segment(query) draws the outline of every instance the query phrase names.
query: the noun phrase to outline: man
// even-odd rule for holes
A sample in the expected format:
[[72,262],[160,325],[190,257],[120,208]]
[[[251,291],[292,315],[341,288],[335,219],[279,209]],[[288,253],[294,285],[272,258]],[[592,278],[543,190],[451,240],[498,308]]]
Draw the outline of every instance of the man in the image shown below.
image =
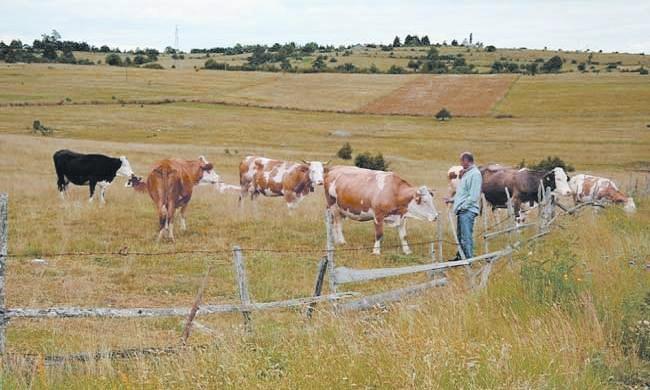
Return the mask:
[[[463,152],[460,156],[460,162],[463,168],[461,175],[461,179],[453,199],[449,198],[445,198],[446,203],[453,203],[453,210],[457,217],[457,233],[463,255],[467,258],[473,257],[473,230],[475,218],[479,213],[479,201],[481,192],[482,180],[482,176],[479,169],[475,166],[473,154],[469,152]],[[462,255],[458,252],[455,259],[460,259]]]

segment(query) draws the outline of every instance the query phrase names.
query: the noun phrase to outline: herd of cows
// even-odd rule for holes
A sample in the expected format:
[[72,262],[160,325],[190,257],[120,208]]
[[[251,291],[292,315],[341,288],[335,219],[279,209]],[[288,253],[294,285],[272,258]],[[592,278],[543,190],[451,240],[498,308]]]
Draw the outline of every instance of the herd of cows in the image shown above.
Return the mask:
[[[186,229],[185,214],[192,196],[193,188],[198,185],[212,185],[222,190],[238,190],[240,207],[249,195],[252,201],[259,195],[284,198],[289,208],[293,209],[317,186],[323,185],[327,207],[333,216],[334,241],[338,244],[345,244],[342,228],[342,219],[347,218],[358,221],[373,221],[375,226],[374,254],[380,254],[384,225],[397,227],[402,249],[406,255],[411,252],[406,239],[406,218],[433,221],[439,216],[433,201],[434,193],[425,186],[414,187],[393,172],[376,171],[349,166],[329,166],[329,162],[312,161],[292,162],[248,155],[239,166],[240,186],[223,184],[211,163],[201,156],[196,160],[167,159],[157,162],[145,179],[136,175],[126,157],[114,158],[99,154],[82,154],[66,150],[58,150],[53,157],[61,197],[65,198],[68,184],[89,185],[91,202],[95,196],[96,186],[100,187],[100,202],[104,202],[105,190],[118,175],[128,178],[126,186],[149,194],[158,212],[159,222],[158,241],[165,236],[174,241],[173,227],[175,211],[179,209],[181,231]],[[547,172],[511,168],[496,164],[480,167],[483,179],[482,192],[492,208],[505,208],[510,194],[516,215],[520,214],[521,207],[525,204],[532,206],[540,201],[540,184],[562,196],[572,196],[575,202],[607,202],[623,204],[626,212],[635,211],[634,201],[620,191],[612,180],[583,174],[569,178],[563,168],[557,167]],[[449,192],[452,197],[463,173],[461,166],[454,166],[448,170]]]

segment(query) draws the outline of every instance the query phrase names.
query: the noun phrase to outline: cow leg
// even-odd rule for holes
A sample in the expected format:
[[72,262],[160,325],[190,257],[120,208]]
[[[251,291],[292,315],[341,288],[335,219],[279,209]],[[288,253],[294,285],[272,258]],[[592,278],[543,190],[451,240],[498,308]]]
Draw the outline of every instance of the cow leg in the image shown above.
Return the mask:
[[400,239],[402,250],[405,255],[409,255],[413,252],[410,249],[410,248],[406,239],[407,232],[406,229],[406,218],[402,218],[399,225],[397,226],[398,230],[398,234]]
[[187,229],[185,214],[188,206],[189,204],[190,198],[187,198],[182,205],[180,209],[180,227],[181,231],[186,231]]
[[89,183],[89,191],[90,193],[89,202],[92,202],[94,197],[95,190],[97,182],[93,180],[90,180]]
[[67,183],[64,175],[57,172],[57,178],[58,176],[57,185],[61,199],[64,200],[65,198],[67,187]]
[[173,242],[175,242],[174,232],[173,231],[173,222],[174,216],[176,209],[176,202],[172,201],[168,203],[167,208],[168,212],[167,213],[167,225],[168,235],[169,239]]
[[383,238],[383,232],[384,224],[383,217],[376,217],[374,221],[375,229],[375,241],[373,250],[373,254],[376,255],[380,255],[381,253],[381,242]]
[[329,208],[332,219],[332,231],[334,243],[338,245],[342,245],[346,244],[346,242],[343,234],[342,225],[342,220],[343,218],[340,212],[336,206],[334,206]]
[[158,205],[159,223],[159,232],[157,240],[157,242],[160,242],[167,229],[168,225],[167,224],[167,210],[165,205],[161,203],[161,204]]
[[105,193],[106,189],[110,184],[111,183],[104,181],[102,181],[98,183],[100,187],[100,202],[101,204],[105,204],[106,203],[105,198]]

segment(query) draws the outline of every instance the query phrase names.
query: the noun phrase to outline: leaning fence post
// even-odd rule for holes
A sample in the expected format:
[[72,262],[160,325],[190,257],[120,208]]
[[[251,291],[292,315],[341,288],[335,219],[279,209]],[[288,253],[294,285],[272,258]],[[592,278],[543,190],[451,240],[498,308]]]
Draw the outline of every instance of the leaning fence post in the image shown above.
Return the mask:
[[6,261],[8,250],[8,195],[5,193],[1,193],[0,196],[0,355],[5,354],[5,335],[6,325],[8,321],[6,317],[5,296],[5,277]]
[[334,272],[335,267],[334,260],[334,244],[332,220],[332,215],[330,210],[326,209],[325,213],[326,231],[327,240],[326,247],[327,266],[327,270],[329,274],[329,286],[331,294],[336,294],[337,290],[336,282]]
[[[327,268],[328,260],[326,255],[319,261],[317,274],[313,296],[316,297],[321,296],[324,278]],[[308,305],[306,313],[307,317],[311,318],[314,309],[316,305],[316,302],[313,302]]]
[[[248,287],[248,283],[245,270],[244,261],[242,256],[241,249],[238,245],[233,248],[233,256],[235,272],[237,280],[238,288],[241,301],[243,305],[250,305],[250,299]],[[242,310],[243,315],[245,324],[248,330],[251,331],[251,318],[250,311]]]

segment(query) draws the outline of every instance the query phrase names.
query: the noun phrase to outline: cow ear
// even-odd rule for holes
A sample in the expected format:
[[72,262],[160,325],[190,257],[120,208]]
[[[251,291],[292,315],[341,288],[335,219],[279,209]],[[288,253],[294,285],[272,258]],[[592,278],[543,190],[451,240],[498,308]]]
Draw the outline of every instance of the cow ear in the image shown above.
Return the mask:
[[416,192],[415,198],[416,204],[420,205],[422,201],[422,197],[419,192],[417,194]]
[[326,166],[330,164],[331,162],[331,160],[328,160],[322,164],[325,166]]
[[300,160],[303,164],[310,165],[310,162],[307,161],[303,159],[304,160]]
[[202,155],[201,154],[198,158],[201,163],[204,164],[208,164],[208,162],[204,156]]

